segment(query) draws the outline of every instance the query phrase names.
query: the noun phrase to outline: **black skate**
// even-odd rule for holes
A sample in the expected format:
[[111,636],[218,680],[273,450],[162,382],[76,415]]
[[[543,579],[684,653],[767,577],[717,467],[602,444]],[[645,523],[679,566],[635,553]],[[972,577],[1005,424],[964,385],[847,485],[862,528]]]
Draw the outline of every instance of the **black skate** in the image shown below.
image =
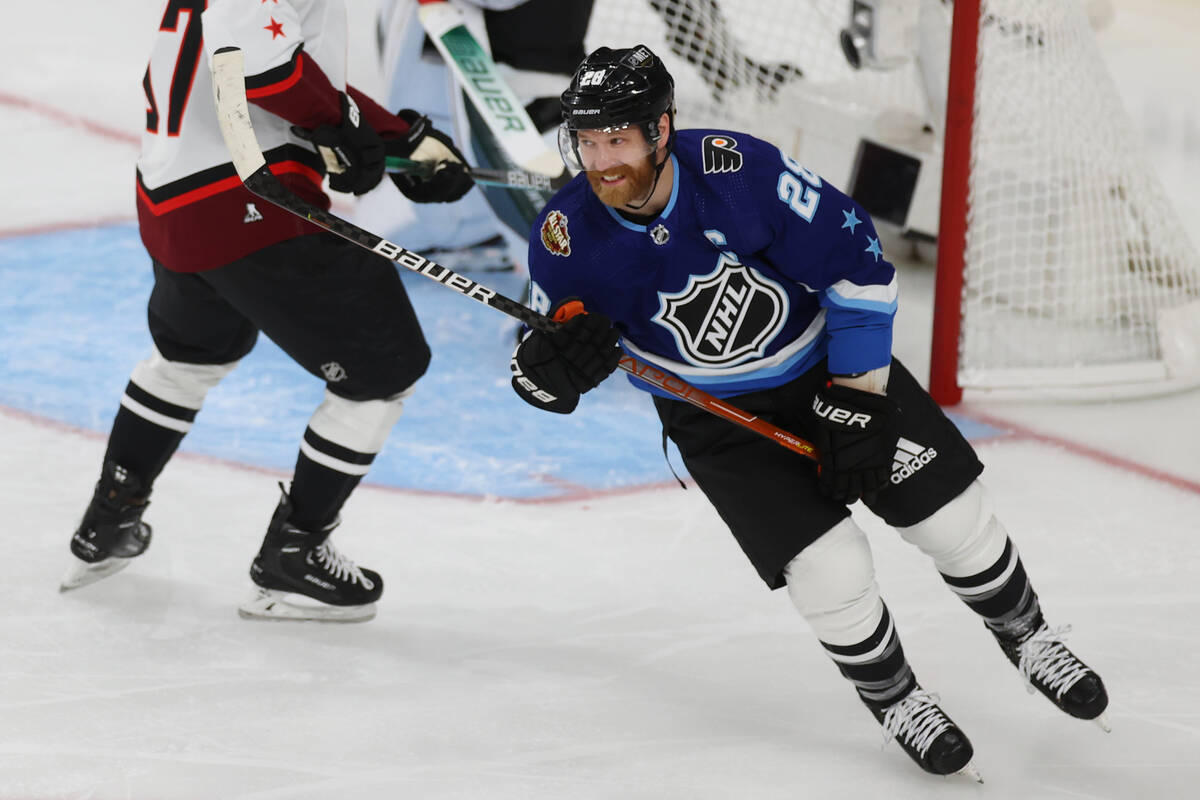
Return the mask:
[[148,505],[147,494],[140,478],[112,461],[105,461],[90,504],[70,542],[74,562],[61,582],[60,591],[66,591],[84,586],[120,571],[147,549],[151,539],[151,527],[140,519]]
[[894,738],[911,758],[925,771],[937,775],[961,774],[981,783],[982,779],[970,762],[973,756],[973,747],[963,732],[939,707],[937,695],[924,691],[918,686],[901,700],[882,709],[868,706],[883,728],[885,744]]
[[251,598],[240,606],[239,613],[244,618],[280,619],[349,622],[367,621],[375,616],[375,602],[382,593],[383,581],[377,572],[359,567],[336,550],[327,539],[338,521],[316,531],[304,531],[287,522],[292,506],[285,492],[274,514],[261,547],[250,568],[251,579],[259,587]]
[[1094,721],[1107,732],[1111,730],[1105,713],[1108,703],[1106,690],[1100,677],[1062,644],[1071,626],[1051,629],[1038,614],[1033,630],[1018,636],[1009,636],[993,631],[1004,653],[1017,668],[1026,681],[1030,692],[1036,689],[1067,714],[1080,719]]

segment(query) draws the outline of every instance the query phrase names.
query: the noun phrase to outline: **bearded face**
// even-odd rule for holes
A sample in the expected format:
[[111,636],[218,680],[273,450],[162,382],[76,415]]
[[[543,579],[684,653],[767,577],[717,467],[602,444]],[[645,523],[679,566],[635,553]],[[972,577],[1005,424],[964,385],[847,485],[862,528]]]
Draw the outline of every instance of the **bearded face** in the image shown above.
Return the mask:
[[601,171],[586,171],[586,177],[593,191],[601,202],[608,206],[619,209],[644,201],[653,189],[655,177],[655,167],[654,154],[652,153],[633,164],[618,164]]

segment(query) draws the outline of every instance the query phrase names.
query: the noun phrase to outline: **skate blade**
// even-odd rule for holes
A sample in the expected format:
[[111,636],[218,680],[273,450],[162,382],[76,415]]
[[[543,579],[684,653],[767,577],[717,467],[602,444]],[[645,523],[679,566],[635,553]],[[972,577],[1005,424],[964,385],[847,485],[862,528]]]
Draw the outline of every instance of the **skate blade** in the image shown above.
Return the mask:
[[299,594],[258,588],[251,597],[239,606],[238,613],[243,619],[348,623],[368,621],[376,615],[375,603],[356,606],[336,606],[322,603]]
[[1106,733],[1112,733],[1112,728],[1108,719],[1107,712],[1102,712],[1101,714],[1092,720],[1092,721]]
[[60,583],[59,592],[65,592],[91,584],[122,570],[127,567],[132,559],[126,558],[110,557],[94,563],[85,562],[72,556],[72,563]]
[[953,774],[957,776],[962,776],[970,779],[980,784],[984,783],[982,776],[978,770],[974,767],[973,763],[969,762],[964,767]]

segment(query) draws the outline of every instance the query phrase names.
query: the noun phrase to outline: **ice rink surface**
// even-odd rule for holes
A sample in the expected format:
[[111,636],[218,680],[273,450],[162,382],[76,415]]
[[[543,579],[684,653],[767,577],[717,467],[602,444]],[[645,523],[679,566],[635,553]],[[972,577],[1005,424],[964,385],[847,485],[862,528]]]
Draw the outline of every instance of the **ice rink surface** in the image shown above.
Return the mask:
[[[1069,642],[1108,682],[1112,733],[1067,718],[1024,687],[980,623],[946,590],[931,564],[868,515],[859,516],[873,543],[879,579],[918,677],[971,737],[984,786],[923,775],[894,744],[880,751],[880,731],[782,594],[767,592],[697,489],[679,490],[663,460],[650,404],[615,378],[566,419],[534,414],[506,389],[511,330],[505,318],[424,282],[408,282],[436,357],[375,469],[347,507],[335,542],[388,581],[377,619],[363,625],[249,623],[234,612],[250,584],[245,574],[320,388],[265,342],[211,397],[183,452],[161,476],[146,518],[156,528],[153,547],[120,576],[66,595],[57,594],[69,538],[94,484],[110,419],[129,370],[149,345],[143,322],[149,268],[133,227],[132,167],[143,110],[140,80],[159,2],[114,0],[101,4],[27,4],[0,27],[0,123],[7,159],[0,239],[0,491],[9,547],[0,635],[0,800],[268,798],[1017,798],[1142,800],[1191,797],[1200,783],[1200,468],[1199,395],[1081,405],[968,403],[955,417],[978,445],[1001,517],[1019,546],[1052,625],[1074,625]],[[1194,239],[1200,239],[1200,170],[1199,3],[1126,1],[1100,40]],[[902,285],[896,351],[920,377],[927,374],[932,268],[895,249]],[[520,291],[510,276],[484,277],[505,294]],[[361,21],[373,3],[350,4]]]

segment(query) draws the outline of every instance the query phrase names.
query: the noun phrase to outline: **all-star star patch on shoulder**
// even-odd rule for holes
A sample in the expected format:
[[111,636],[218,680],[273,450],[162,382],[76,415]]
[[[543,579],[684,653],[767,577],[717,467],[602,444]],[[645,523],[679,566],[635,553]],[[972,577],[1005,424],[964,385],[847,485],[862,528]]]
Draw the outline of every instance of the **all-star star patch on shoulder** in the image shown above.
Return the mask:
[[541,227],[541,239],[545,249],[554,255],[568,257],[571,253],[568,229],[568,217],[559,210],[552,210],[547,215]]
[[287,35],[283,32],[283,26],[281,22],[276,21],[274,17],[270,17],[270,24],[264,27],[263,29],[269,31],[272,35],[272,40],[278,37],[282,37],[286,38]]

